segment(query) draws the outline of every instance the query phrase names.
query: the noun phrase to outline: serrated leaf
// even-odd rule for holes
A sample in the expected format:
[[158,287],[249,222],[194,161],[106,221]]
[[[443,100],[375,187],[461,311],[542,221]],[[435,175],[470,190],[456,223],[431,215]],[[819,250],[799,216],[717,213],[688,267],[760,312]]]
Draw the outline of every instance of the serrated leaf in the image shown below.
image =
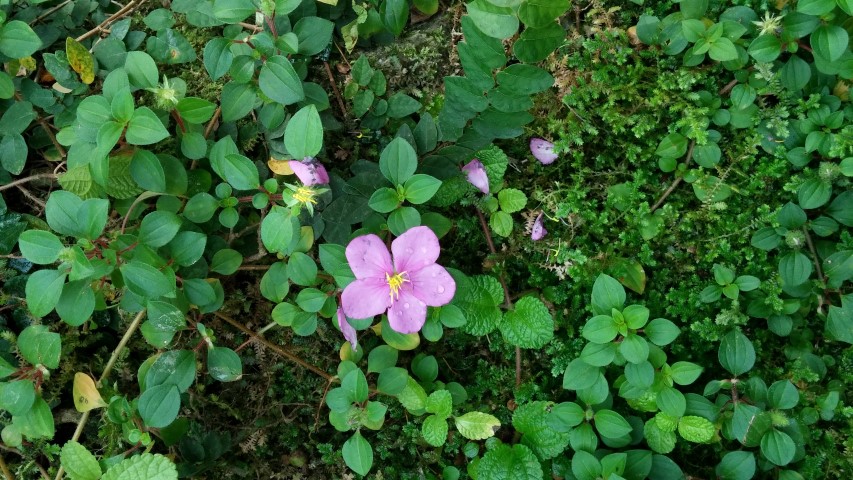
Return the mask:
[[60,454],[61,465],[66,472],[70,480],[98,480],[102,474],[101,469],[95,456],[91,453],[81,444],[73,440],[67,442],[62,448]]
[[694,416],[685,416],[680,419],[678,425],[678,432],[685,440],[696,443],[706,443],[711,441],[716,433],[716,429],[713,423],[702,417]]
[[541,464],[532,451],[524,445],[518,444],[512,446],[503,444],[487,451],[477,466],[478,478],[493,480],[542,480],[543,474]]
[[448,424],[446,419],[436,415],[429,415],[424,421],[421,428],[424,439],[428,444],[437,447],[443,446],[447,438],[448,430]]
[[143,454],[125,459],[108,469],[106,473],[101,477],[101,480],[177,480],[178,474],[175,464],[163,455],[157,454],[143,453]]
[[469,412],[461,416],[454,418],[456,428],[462,436],[470,440],[483,440],[493,436],[501,424],[497,418],[489,414],[474,411],[476,412]]
[[511,344],[523,348],[541,348],[553,338],[554,321],[547,307],[538,298],[527,296],[519,300],[515,305],[515,309],[505,314],[499,328],[505,340]]

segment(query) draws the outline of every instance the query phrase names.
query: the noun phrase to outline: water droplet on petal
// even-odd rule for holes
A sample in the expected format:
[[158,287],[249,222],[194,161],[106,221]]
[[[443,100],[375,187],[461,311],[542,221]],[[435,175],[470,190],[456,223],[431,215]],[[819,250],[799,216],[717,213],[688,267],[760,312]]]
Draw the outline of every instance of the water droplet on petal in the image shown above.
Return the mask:
[[427,252],[427,251],[426,247],[423,247],[420,249],[422,254],[428,253]]
[[414,253],[414,250],[411,248],[406,248],[405,250],[406,254],[408,254],[410,255]]
[[405,302],[403,306],[405,310],[410,308],[410,305],[407,301],[406,304]]
[[441,285],[440,285],[436,287],[436,292],[440,294],[445,292],[445,287]]

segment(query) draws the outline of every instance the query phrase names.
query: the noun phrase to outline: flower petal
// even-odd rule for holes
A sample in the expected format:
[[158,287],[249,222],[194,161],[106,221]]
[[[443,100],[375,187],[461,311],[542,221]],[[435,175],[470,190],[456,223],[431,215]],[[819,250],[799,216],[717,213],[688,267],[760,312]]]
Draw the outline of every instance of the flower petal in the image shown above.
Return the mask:
[[462,167],[462,171],[466,173],[468,182],[478,188],[482,193],[487,194],[489,193],[489,180],[484,166],[478,158],[474,158],[469,163]]
[[427,311],[426,304],[422,301],[413,295],[410,288],[406,289],[401,289],[399,296],[388,310],[388,318],[391,328],[397,332],[405,334],[418,332],[421,329],[425,322]]
[[371,318],[386,311],[391,304],[390,289],[385,281],[375,278],[369,278],[365,279],[358,279],[350,283],[344,290],[341,298],[342,310],[347,317],[358,319]]
[[342,308],[339,307],[337,310],[337,319],[338,325],[344,337],[351,345],[353,352],[357,351],[357,335],[356,331],[347,320]]
[[436,307],[448,304],[452,299],[456,290],[456,285],[454,280],[444,267],[436,264],[432,264],[409,274],[409,279],[411,283],[411,291],[413,295],[423,301],[426,305]]
[[370,278],[378,278],[384,281],[387,274],[393,273],[393,267],[390,255],[387,248],[381,239],[377,235],[370,234],[357,237],[348,244],[345,252],[348,263],[354,274],[357,279]]
[[288,165],[304,185],[309,186],[329,183],[329,176],[324,166],[320,163],[310,157],[306,157],[303,161],[290,160]]
[[544,228],[543,219],[543,213],[540,213],[535,220],[532,228],[531,235],[532,240],[537,241],[543,238],[549,232]]
[[530,141],[530,146],[531,152],[536,159],[543,164],[552,164],[559,156],[553,152],[554,144],[543,139],[539,138],[532,138]]
[[401,235],[392,242],[391,249],[393,254],[395,271],[411,273],[424,267],[435,263],[440,253],[440,248],[437,236],[429,227],[423,226],[418,226],[408,230]]

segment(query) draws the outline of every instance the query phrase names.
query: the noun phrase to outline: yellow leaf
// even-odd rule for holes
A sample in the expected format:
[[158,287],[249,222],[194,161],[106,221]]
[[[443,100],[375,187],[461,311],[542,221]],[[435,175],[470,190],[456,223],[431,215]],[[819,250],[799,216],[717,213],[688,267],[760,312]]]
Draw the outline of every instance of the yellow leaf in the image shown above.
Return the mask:
[[289,160],[282,160],[276,159],[271,157],[268,162],[268,166],[273,173],[280,175],[290,175],[294,174],[293,170],[289,167]]
[[316,0],[319,2],[334,6],[336,6],[338,2],[337,0]]
[[82,82],[87,85],[92,83],[95,77],[94,68],[94,57],[81,43],[70,37],[66,38],[66,53],[69,63],[73,70],[79,74]]
[[96,387],[94,380],[86,374],[79,372],[75,374],[73,385],[73,398],[76,410],[80,412],[86,412],[90,410],[107,406],[106,402],[102,398]]

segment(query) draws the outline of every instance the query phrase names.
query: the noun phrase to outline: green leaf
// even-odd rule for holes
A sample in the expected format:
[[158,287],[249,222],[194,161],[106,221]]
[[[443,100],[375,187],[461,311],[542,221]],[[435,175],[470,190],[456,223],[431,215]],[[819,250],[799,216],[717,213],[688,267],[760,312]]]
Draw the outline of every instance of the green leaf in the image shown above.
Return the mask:
[[771,407],[778,409],[793,409],[799,402],[800,395],[796,387],[789,380],[779,380],[781,381],[774,382],[768,390],[768,400]]
[[799,0],[796,5],[797,12],[812,15],[819,16],[824,15],[832,11],[835,7],[835,0]]
[[300,160],[307,157],[314,157],[319,153],[322,147],[323,137],[323,129],[317,108],[313,105],[307,105],[299,110],[291,119],[288,123],[285,130],[284,141],[287,150],[295,159]]
[[61,465],[71,480],[98,480],[102,474],[101,469],[95,456],[91,453],[81,444],[73,440],[65,443],[61,450],[60,455]]
[[211,155],[211,165],[216,173],[224,179],[237,190],[253,190],[259,188],[260,183],[258,170],[256,165],[249,159],[242,155],[234,153],[228,153],[223,158],[219,157],[215,158]]
[[25,328],[18,337],[18,349],[22,357],[28,362],[33,365],[41,364],[50,369],[58,368],[61,351],[61,338],[59,334],[50,332],[46,326],[40,325],[32,325]]
[[711,59],[722,62],[734,60],[738,59],[738,52],[733,42],[729,39],[725,37],[721,37],[712,43],[708,52]]
[[143,454],[124,459],[124,460],[108,469],[106,473],[101,477],[101,480],[177,480],[178,474],[175,464],[166,457],[159,454],[142,453]]
[[665,454],[670,452],[674,449],[677,439],[673,431],[661,429],[657,421],[657,416],[647,421],[644,426],[644,436],[650,448],[655,452]]
[[508,237],[512,231],[513,227],[513,221],[511,216],[507,212],[501,211],[497,211],[490,217],[489,224],[493,231],[497,234],[503,237]]
[[510,188],[502,189],[498,194],[498,200],[501,209],[507,213],[514,213],[523,209],[527,203],[527,196],[522,191]]
[[816,54],[820,55],[830,61],[838,60],[848,48],[849,39],[847,31],[841,27],[836,25],[822,25],[813,32],[810,37],[810,43]]
[[399,207],[401,202],[396,190],[391,188],[383,187],[374,191],[368,202],[369,207],[378,213],[388,213],[393,211]]
[[552,407],[549,415],[547,416],[546,421],[549,427],[559,432],[570,432],[572,428],[582,423],[585,419],[585,411],[577,404],[573,402],[563,402]]
[[82,232],[77,222],[77,216],[82,207],[83,201],[78,197],[72,193],[59,190],[51,193],[46,203],[45,214],[47,222],[53,231],[63,235],[74,236],[80,236]]
[[[398,399],[405,408],[410,411],[424,408],[426,395],[422,388],[412,379],[410,379],[406,370],[398,367],[388,367],[381,371],[377,380],[377,389],[380,391],[389,395],[398,395]],[[410,387],[410,380],[421,389],[419,391],[414,387]]]
[[201,192],[196,194],[190,198],[183,210],[184,217],[195,223],[204,223],[211,219],[216,210],[219,206],[219,201],[211,195],[205,192]]
[[285,56],[277,55],[267,60],[260,70],[258,81],[259,88],[262,92],[271,99],[283,105],[290,105],[301,101],[305,99],[305,94],[301,80],[290,62]]
[[448,431],[448,424],[446,418],[436,415],[429,415],[424,421],[421,429],[424,440],[430,445],[436,447],[440,447],[446,442]]
[[600,344],[605,344],[611,342],[619,334],[618,326],[614,319],[607,315],[597,315],[589,320],[584,326],[581,333],[583,337],[593,343]]
[[24,415],[31,410],[36,398],[33,382],[30,380],[17,380],[9,382],[4,382],[0,383],[0,409],[6,410],[10,414],[14,416]]
[[738,376],[751,370],[754,365],[756,358],[755,351],[751,341],[742,333],[738,330],[734,330],[722,338],[718,354],[719,360],[722,366],[734,376]]
[[154,192],[165,192],[167,184],[165,172],[161,162],[156,155],[148,151],[140,149],[136,149],[130,164],[130,172],[133,179],[139,186],[146,190]]
[[713,423],[702,417],[694,416],[685,416],[680,419],[678,423],[678,433],[687,441],[695,443],[707,443],[713,440],[716,433],[716,429]]
[[500,480],[542,480],[544,477],[541,464],[532,451],[524,445],[519,444],[511,445],[501,444],[486,452],[477,466],[477,474],[479,479]]
[[797,91],[806,86],[811,78],[811,69],[808,63],[800,58],[796,55],[792,55],[780,70],[782,85],[789,90],[793,91]]
[[787,254],[780,259],[779,264],[779,272],[784,285],[793,287],[804,283],[808,280],[812,273],[813,269],[812,263],[805,254],[795,251]]
[[496,79],[502,90],[509,94],[529,95],[541,92],[551,87],[554,82],[554,78],[546,71],[536,66],[523,64],[515,64],[506,68],[497,74]]
[[133,145],[148,145],[156,143],[168,137],[168,132],[154,112],[146,107],[141,107],[135,110],[129,122],[125,135],[127,142]]
[[162,247],[171,241],[179,231],[182,223],[180,218],[173,213],[167,211],[157,210],[145,216],[141,223],[139,233],[138,239],[140,243],[156,248]]
[[501,424],[497,418],[489,414],[474,411],[454,418],[456,428],[463,437],[470,440],[483,440],[493,436]]
[[774,429],[772,429],[762,437],[760,445],[761,453],[772,463],[779,466],[784,466],[790,463],[793,459],[796,452],[796,447],[794,442],[788,434]]
[[417,112],[421,109],[421,103],[415,99],[401,92],[397,92],[388,99],[388,108],[387,115],[391,118],[402,118]]
[[343,444],[342,451],[342,455],[347,466],[355,472],[361,475],[366,475],[372,467],[373,461],[373,451],[371,446],[362,436],[357,430],[354,435]]
[[379,166],[383,176],[395,185],[399,185],[403,184],[412,177],[417,167],[417,155],[414,149],[409,142],[401,138],[397,137],[388,144],[383,150],[380,156]]
[[686,137],[677,133],[671,133],[662,139],[655,152],[655,154],[663,158],[672,159],[676,159],[681,157],[686,153],[688,144]]
[[443,182],[429,175],[418,174],[412,176],[404,183],[403,188],[406,200],[413,204],[423,204],[433,197],[440,187]]
[[451,415],[452,405],[452,397],[449,391],[445,390],[437,390],[431,394],[427,399],[425,408],[428,413],[432,413],[442,419],[445,419]]
[[675,383],[679,385],[687,385],[691,384],[699,377],[703,370],[703,367],[693,363],[684,361],[680,361],[674,363],[670,368],[670,376]]
[[230,382],[238,380],[242,377],[242,363],[239,356],[232,349],[225,347],[215,347],[208,350],[207,363],[209,375],[220,382]]
[[569,2],[566,0],[527,0],[521,3],[518,12],[519,19],[529,28],[541,28],[553,23],[553,21],[563,15],[569,9]]
[[832,193],[832,187],[831,183],[816,178],[808,180],[799,187],[798,192],[798,198],[800,206],[804,209],[812,209],[820,207],[824,205],[830,200]]
[[368,359],[368,373],[376,373],[395,366],[398,358],[398,351],[387,345],[380,345],[371,350]]
[[485,275],[466,277],[462,281],[455,277],[457,284],[457,293],[452,302],[465,314],[466,323],[460,328],[467,333],[480,336],[490,333],[496,329],[501,319],[501,312],[498,307],[504,300],[504,293],[498,280],[491,276]]
[[293,29],[293,33],[298,37],[298,53],[307,56],[313,56],[324,50],[330,43],[334,27],[334,23],[327,19],[314,16],[306,16],[298,20]]
[[779,223],[784,227],[791,230],[796,229],[804,225],[807,220],[807,215],[800,206],[790,202],[782,207],[777,216]]
[[187,122],[199,124],[206,122],[211,118],[216,108],[216,105],[204,99],[193,97],[187,97],[180,100],[176,107],[182,118]]
[[19,20],[13,20],[8,22],[0,28],[0,53],[12,59],[19,59],[30,56],[42,47],[42,42],[39,37],[27,23]]
[[33,316],[40,318],[50,313],[54,308],[59,300],[66,277],[66,274],[55,270],[39,270],[30,275],[26,284],[25,290],[28,309]]
[[[160,385],[173,385],[177,387],[179,392],[185,392],[194,383],[196,375],[196,360],[195,353],[188,350],[171,350],[158,355],[144,376],[144,382],[140,382],[148,389]],[[179,316],[178,325],[184,323],[183,315],[171,305],[164,302],[148,302],[149,314],[149,321],[155,322],[159,326],[167,328],[175,328],[170,325],[176,315]]]
[[66,283],[63,289],[55,308],[57,313],[64,322],[72,326],[79,326],[86,322],[91,316],[94,310],[96,303],[95,296],[88,279]]
[[153,58],[145,52],[139,51],[131,51],[126,56],[124,69],[126,70],[130,83],[134,86],[140,88],[153,88],[157,86],[158,78],[158,71]]
[[254,14],[257,8],[251,0],[214,0],[212,12],[215,17],[222,22],[229,23],[236,23],[245,19],[250,15]]
[[598,276],[593,286],[592,295],[591,299],[593,308],[593,312],[599,315],[610,314],[612,309],[621,309],[625,301],[626,297],[625,291],[621,284],[615,279],[607,275],[602,274]]
[[541,348],[553,338],[554,326],[554,321],[547,307],[537,298],[530,296],[526,296],[516,302],[514,310],[506,313],[499,327],[504,338],[509,344],[524,348]]
[[51,232],[40,230],[28,230],[21,234],[18,240],[19,247],[24,258],[36,264],[45,265],[53,263],[58,259],[60,253],[64,247],[58,237]]
[[583,390],[592,387],[598,381],[601,376],[601,368],[591,365],[578,358],[569,363],[564,375],[563,388],[569,390]]
[[716,474],[720,480],[751,480],[755,474],[756,468],[756,461],[752,452],[741,450],[727,453],[716,469]]
[[680,329],[672,322],[666,319],[658,318],[653,320],[645,327],[644,332],[649,341],[658,346],[665,346],[675,340],[680,333]]
[[135,261],[132,261],[121,266],[120,269],[126,287],[133,293],[144,298],[155,298],[172,293],[175,289],[175,285],[163,272],[147,264]]
[[646,325],[650,313],[648,308],[638,305],[628,305],[622,312],[625,322],[630,329],[639,329]]
[[519,21],[512,8],[506,7],[499,7],[485,0],[475,0],[467,5],[467,10],[468,14],[478,29],[488,36],[500,39],[505,39],[510,37],[517,32],[519,25]]
[[513,52],[520,61],[527,63],[536,63],[545,59],[562,44],[565,39],[565,32],[559,24],[552,21],[541,28],[525,28],[518,39],[513,44]]
[[233,54],[230,49],[231,45],[231,41],[222,37],[216,37],[207,42],[203,51],[203,61],[205,69],[212,80],[217,80],[228,72],[233,61]]
[[602,466],[599,460],[593,455],[583,450],[578,450],[573,454],[571,465],[572,472],[577,479],[578,480],[595,480],[599,478],[602,471]]
[[20,174],[23,170],[26,163],[28,152],[28,147],[23,137],[19,134],[15,133],[11,133],[2,137],[0,144],[0,162],[5,170],[14,175]]
[[230,82],[224,85],[220,98],[222,122],[229,122],[238,120],[246,116],[253,109],[257,97],[252,85],[245,83],[240,83]]
[[162,384],[146,389],[139,398],[139,413],[146,425],[155,428],[161,428],[171,424],[177,416],[179,411],[181,402],[179,388],[173,384]]
[[553,430],[549,427],[550,411],[553,403],[543,401],[535,401],[520,405],[513,414],[512,423],[516,431],[522,434],[522,443],[530,447],[539,458],[544,459],[554,458],[562,454],[569,442],[569,433]]
[[632,429],[631,425],[618,413],[611,410],[603,409],[595,413],[594,418],[595,429],[604,437],[616,439],[630,433]]

